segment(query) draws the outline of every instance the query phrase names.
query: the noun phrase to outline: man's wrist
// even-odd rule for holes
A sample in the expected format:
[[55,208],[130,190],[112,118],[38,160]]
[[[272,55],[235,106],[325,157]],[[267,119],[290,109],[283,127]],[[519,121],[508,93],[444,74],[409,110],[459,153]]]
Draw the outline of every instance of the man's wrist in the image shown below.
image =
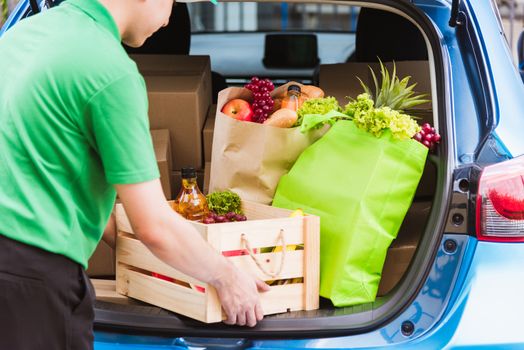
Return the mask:
[[217,268],[211,277],[211,279],[208,283],[215,288],[218,289],[225,285],[234,273],[235,266],[228,261],[224,257],[220,256],[222,264],[216,264]]

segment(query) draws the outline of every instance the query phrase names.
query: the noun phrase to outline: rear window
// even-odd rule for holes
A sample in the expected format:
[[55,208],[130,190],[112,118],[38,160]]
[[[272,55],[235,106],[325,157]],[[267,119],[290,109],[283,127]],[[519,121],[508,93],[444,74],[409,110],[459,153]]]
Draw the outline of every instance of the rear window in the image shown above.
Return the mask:
[[215,6],[210,3],[189,3],[188,7],[192,20],[192,34],[211,32],[215,33],[224,32],[290,31],[307,31],[354,32],[356,28],[356,23],[360,7],[356,6],[343,5],[270,3],[238,2],[221,3],[220,6]]
[[[222,3],[219,7],[208,3],[194,3],[188,4],[191,20],[192,39],[191,44],[191,55],[210,55],[213,70],[225,76],[229,84],[242,83],[249,77],[253,75],[268,77],[277,81],[292,78],[311,83],[316,67],[297,67],[296,63],[285,66],[286,59],[276,53],[276,57],[267,57],[273,55],[266,45],[271,45],[278,37],[270,36],[271,33],[288,34],[287,38],[281,39],[282,43],[275,43],[276,48],[280,45],[289,46],[297,43],[297,47],[305,47],[302,42],[315,41],[316,49],[310,44],[311,49],[302,51],[291,61],[296,62],[299,58],[306,62],[313,62],[318,59],[319,64],[341,63],[349,60],[355,49],[355,31],[360,7],[345,5],[266,3],[244,2],[240,3]],[[284,67],[276,67],[269,65],[273,61],[284,62]]]

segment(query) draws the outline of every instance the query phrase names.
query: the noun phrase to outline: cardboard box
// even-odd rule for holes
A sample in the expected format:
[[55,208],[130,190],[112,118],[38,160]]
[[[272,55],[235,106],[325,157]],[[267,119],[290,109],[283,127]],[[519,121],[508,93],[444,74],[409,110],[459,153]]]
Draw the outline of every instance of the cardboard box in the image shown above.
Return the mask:
[[[374,85],[371,73],[368,67],[369,65],[373,69],[380,84],[380,67],[379,63],[347,62],[349,63],[320,65],[319,78],[319,85],[325,92],[326,96],[335,96],[343,107],[348,102],[347,95],[355,99],[363,90],[357,78],[358,77],[374,92]],[[428,94],[427,99],[431,100],[431,84],[429,66],[429,61],[399,61],[394,64],[396,64],[397,77],[403,78],[411,75],[410,84],[416,83],[415,92],[419,94]],[[427,103],[413,108],[419,110],[426,111],[431,109],[431,104]],[[394,66],[390,61],[385,64],[391,74]],[[422,117],[428,117],[426,114]]]
[[137,55],[130,55],[130,58],[134,60],[140,73],[145,76],[188,75],[197,75],[202,76],[204,92],[204,95],[212,99],[212,88],[211,67],[210,56],[204,55],[161,55],[139,54]]
[[151,129],[168,129],[170,132],[172,152],[173,168],[178,169],[184,166],[192,166],[200,169],[203,165],[202,138],[201,133],[212,97],[210,56],[168,55],[131,55],[146,82],[150,106],[149,113]]
[[197,168],[203,167],[202,131],[211,101],[210,96],[206,94],[205,83],[202,75],[182,75],[178,76],[144,76],[148,90],[150,129],[168,129],[170,134],[172,151],[173,169],[179,169],[188,165]]
[[211,169],[211,164],[210,162],[206,162],[204,170],[204,176],[203,193],[207,195],[209,192],[210,177]]
[[204,127],[203,132],[203,136],[204,158],[205,162],[211,162],[213,137],[215,124],[216,111],[217,107],[216,104],[212,104],[209,110],[207,118]]
[[408,212],[399,231],[397,238],[392,243],[387,254],[377,295],[382,296],[390,292],[398,283],[408,268],[418,245],[421,237],[425,228],[425,224],[430,213],[432,202],[430,201],[413,202]]
[[[319,309],[320,218],[312,215],[296,217],[289,217],[292,211],[251,202],[243,201],[243,210],[250,221],[206,225],[195,222],[190,222],[198,231],[204,240],[219,253],[225,256],[230,262],[250,275],[262,280],[274,280],[268,291],[260,294],[260,301],[265,315],[291,311]],[[159,260],[135,237],[122,205],[116,205],[116,220],[119,233],[117,239],[117,277],[116,292],[164,308],[206,323],[213,323],[222,321],[224,317],[220,302],[213,287],[184,274]],[[262,252],[260,248],[282,246],[281,252]],[[303,244],[304,249],[288,250],[283,246],[287,244],[292,245]],[[160,274],[172,280],[167,280],[152,276],[152,273]],[[251,249],[251,254],[244,254],[246,249]],[[280,284],[279,280],[288,282]]]
[[382,273],[382,277],[379,286],[377,296],[383,296],[390,292],[397,284],[400,281],[407,269],[416,249],[416,246],[404,246],[400,247],[393,247],[389,250]]
[[172,165],[171,146],[169,134],[169,130],[163,129],[161,130],[151,130],[151,135],[153,143],[156,158],[160,174],[160,179],[163,190],[167,200],[172,199],[172,192],[171,179]]
[[184,75],[188,74],[193,75],[210,75],[211,69],[210,56],[204,55],[171,55],[149,54],[136,54],[129,57],[134,60],[140,73],[143,75]]
[[110,246],[105,243],[105,241],[101,240],[92,256],[91,257],[88,262],[88,267],[86,271],[87,275],[91,277],[110,277],[115,275],[115,252]]
[[415,198],[426,198],[434,196],[436,187],[437,171],[436,165],[428,158],[426,162],[425,168],[419,183],[415,194]]

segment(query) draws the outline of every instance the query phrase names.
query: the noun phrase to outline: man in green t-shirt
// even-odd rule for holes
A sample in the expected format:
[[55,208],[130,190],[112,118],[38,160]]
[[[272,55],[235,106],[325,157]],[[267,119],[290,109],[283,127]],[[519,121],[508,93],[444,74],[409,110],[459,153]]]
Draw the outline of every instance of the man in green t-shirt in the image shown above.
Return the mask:
[[[108,223],[117,192],[139,239],[160,259],[179,270],[215,287],[227,316],[226,323],[253,326],[263,318],[257,291],[268,291],[268,286],[237,269],[205,243],[193,227],[169,207],[162,192],[148,125],[148,104],[144,81],[122,47],[121,42],[133,47],[141,46],[145,40],[168,21],[174,0],[67,0],[59,6],[22,21],[0,38],[0,311],[0,349],[92,348],[93,311],[92,288],[84,270]],[[106,229],[104,235],[107,241],[115,240],[111,229]]]

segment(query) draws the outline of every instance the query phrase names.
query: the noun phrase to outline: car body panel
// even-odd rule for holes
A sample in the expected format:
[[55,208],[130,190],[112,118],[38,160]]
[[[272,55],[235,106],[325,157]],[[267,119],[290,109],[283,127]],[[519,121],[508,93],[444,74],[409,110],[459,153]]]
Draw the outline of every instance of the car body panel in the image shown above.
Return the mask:
[[[459,278],[454,281],[461,292],[454,296],[449,308],[435,323],[424,331],[424,327],[418,327],[424,319],[429,320],[436,316],[427,312],[432,301],[439,302],[438,296],[442,289],[433,287],[431,281],[436,282],[435,286],[445,283],[446,269],[451,268],[453,257],[448,255],[449,261],[441,252],[427,284],[423,287],[428,293],[422,293],[412,305],[416,306],[422,294],[427,299],[420,304],[421,308],[412,314],[412,320],[419,319],[412,341],[398,343],[394,346],[388,345],[386,349],[425,349],[478,348],[485,347],[490,349],[505,348],[523,349],[524,343],[524,332],[522,332],[522,316],[524,312],[524,299],[521,294],[524,289],[524,270],[521,265],[524,260],[524,244],[477,242],[476,238],[469,238],[466,242],[459,241],[459,247],[465,245],[465,251],[462,255],[463,260]],[[304,341],[302,348],[353,348],[381,349],[373,346],[371,341],[361,344],[352,337],[327,339]],[[262,341],[255,344],[257,348],[274,348],[273,344]],[[395,337],[401,340],[402,334],[398,328]],[[381,330],[382,339],[387,339]],[[377,340],[378,334],[372,339]]]

